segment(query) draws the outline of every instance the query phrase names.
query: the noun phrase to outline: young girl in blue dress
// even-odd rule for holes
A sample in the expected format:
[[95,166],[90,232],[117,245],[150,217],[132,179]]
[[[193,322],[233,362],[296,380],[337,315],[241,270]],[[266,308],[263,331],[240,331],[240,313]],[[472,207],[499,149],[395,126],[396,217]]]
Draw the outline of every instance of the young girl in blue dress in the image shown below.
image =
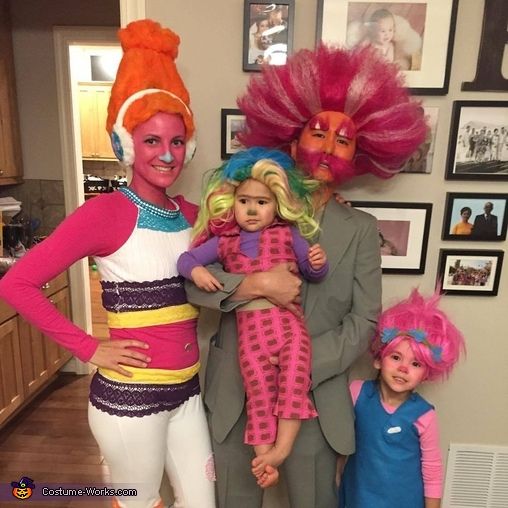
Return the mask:
[[355,408],[356,452],[347,459],[341,481],[339,495],[339,508],[439,508],[442,488],[442,464],[439,446],[439,436],[436,412],[433,406],[414,391],[421,382],[446,378],[464,350],[463,336],[442,311],[437,308],[439,297],[438,293],[426,299],[415,289],[408,298],[383,312],[380,317],[376,336],[370,348],[378,374],[377,380],[351,382],[350,390]]

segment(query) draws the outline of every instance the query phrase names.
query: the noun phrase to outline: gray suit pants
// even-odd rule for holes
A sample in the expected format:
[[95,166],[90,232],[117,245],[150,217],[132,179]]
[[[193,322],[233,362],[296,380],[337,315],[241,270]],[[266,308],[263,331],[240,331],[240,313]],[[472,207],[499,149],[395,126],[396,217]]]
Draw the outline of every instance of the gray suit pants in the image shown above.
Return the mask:
[[[292,452],[280,469],[285,478],[288,489],[288,495],[291,508],[336,508],[338,503],[335,479],[337,453],[326,443],[317,418],[309,420],[304,420]],[[263,490],[257,484],[251,470],[251,462],[254,456],[252,447],[243,443],[243,437],[246,420],[245,410],[242,415],[224,441],[220,444],[212,438],[216,467],[218,508],[261,508],[262,504]]]

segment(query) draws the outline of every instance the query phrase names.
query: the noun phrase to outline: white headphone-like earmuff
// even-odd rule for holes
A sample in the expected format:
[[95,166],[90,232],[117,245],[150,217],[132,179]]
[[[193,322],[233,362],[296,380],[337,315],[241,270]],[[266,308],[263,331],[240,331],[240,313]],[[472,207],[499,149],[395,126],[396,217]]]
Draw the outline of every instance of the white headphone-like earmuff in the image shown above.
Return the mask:
[[[134,159],[134,146],[131,134],[127,131],[123,125],[124,117],[128,109],[133,102],[147,95],[157,93],[164,93],[179,101],[185,108],[188,114],[192,116],[191,112],[187,105],[176,95],[171,92],[161,89],[151,88],[141,90],[133,94],[126,99],[120,108],[115,123],[112,128],[111,137],[112,147],[116,157],[125,165],[132,166]],[[196,140],[194,134],[186,143],[186,154],[184,164],[188,163],[194,155],[196,148]]]

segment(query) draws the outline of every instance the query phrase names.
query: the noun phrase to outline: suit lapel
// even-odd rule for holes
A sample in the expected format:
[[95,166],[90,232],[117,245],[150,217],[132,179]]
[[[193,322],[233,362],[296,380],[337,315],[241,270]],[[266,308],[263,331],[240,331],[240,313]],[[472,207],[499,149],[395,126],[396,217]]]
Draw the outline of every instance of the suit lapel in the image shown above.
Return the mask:
[[[321,230],[318,241],[326,253],[329,264],[329,271],[327,277],[331,277],[333,272],[347,250],[356,232],[354,221],[351,220],[352,216],[351,209],[347,206],[336,203],[332,198],[326,205],[320,226]],[[320,290],[320,284],[303,283],[302,300],[305,311],[305,317],[308,319],[314,309]]]

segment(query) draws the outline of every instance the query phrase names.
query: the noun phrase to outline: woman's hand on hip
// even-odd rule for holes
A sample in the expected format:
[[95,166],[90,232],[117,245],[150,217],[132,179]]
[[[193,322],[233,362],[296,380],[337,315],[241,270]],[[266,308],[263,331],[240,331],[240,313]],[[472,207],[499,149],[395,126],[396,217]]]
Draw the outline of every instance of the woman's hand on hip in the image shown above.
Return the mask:
[[128,340],[101,340],[93,356],[91,357],[90,362],[97,366],[113,370],[128,377],[132,377],[132,373],[123,368],[122,365],[145,368],[152,359],[147,355],[130,348],[148,349],[149,346],[146,343],[133,339]]

